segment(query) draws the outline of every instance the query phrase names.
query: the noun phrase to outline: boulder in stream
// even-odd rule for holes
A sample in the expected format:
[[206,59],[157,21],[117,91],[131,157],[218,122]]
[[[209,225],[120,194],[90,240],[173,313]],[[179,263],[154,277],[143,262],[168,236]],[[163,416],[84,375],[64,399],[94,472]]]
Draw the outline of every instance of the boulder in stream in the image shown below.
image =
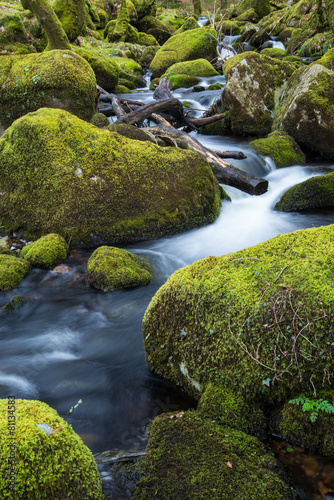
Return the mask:
[[167,76],[171,84],[173,84],[173,88],[185,87],[187,88],[197,84],[201,79],[196,77],[207,77],[219,75],[219,74],[214,68],[207,60],[202,58],[190,61],[183,62],[177,63],[171,66],[163,76]]
[[0,252],[0,290],[9,290],[15,288],[20,282],[28,272],[30,268],[30,264],[26,261],[17,257]]
[[44,108],[20,118],[0,138],[0,192],[0,209],[2,223],[8,231],[14,230],[32,240],[50,233],[56,233],[81,246],[122,243],[160,237],[169,234],[173,234],[213,222],[218,215],[220,208],[219,185],[214,176],[210,165],[196,153],[175,148],[162,148],[154,144],[130,139],[105,129],[100,129],[62,110]]
[[63,237],[53,233],[54,234],[49,234],[42,237],[36,241],[25,246],[21,251],[21,256],[25,258],[32,266],[51,269],[61,263],[67,256],[68,250],[66,242]]
[[306,159],[304,154],[293,138],[283,131],[274,131],[265,138],[255,140],[250,143],[251,147],[260,154],[271,157],[274,161],[277,168],[281,168],[305,163]]
[[97,97],[95,76],[91,67],[83,58],[71,51],[53,50],[41,53],[35,53],[23,56],[8,56],[0,58],[0,86],[1,90],[0,103],[0,125],[7,127],[19,117],[43,107],[65,109],[84,120],[90,120],[95,111]]
[[150,271],[150,266],[147,260],[135,254],[129,252],[123,249],[113,247],[103,246],[95,250],[89,259],[87,265],[86,282],[94,288],[109,292],[114,290],[148,284],[152,278]]
[[325,159],[334,159],[334,145],[333,141],[334,127],[334,72],[319,64],[316,64],[310,67],[302,68],[295,71],[287,83],[280,97],[278,106],[275,116],[273,127],[276,129],[282,129],[292,136],[295,140],[304,150],[317,155]]
[[334,172],[325,175],[313,177],[294,186],[287,190],[276,204],[274,208],[276,210],[287,212],[320,209],[334,209]]
[[264,401],[273,403],[293,397],[304,391],[326,389],[330,382],[324,375],[333,373],[334,315],[333,309],[334,295],[333,281],[334,265],[334,225],[303,230],[280,235],[256,246],[218,257],[208,257],[175,272],[156,293],[146,311],[143,323],[143,335],[147,359],[154,371],[182,386],[190,394],[198,398],[203,394],[209,382],[243,396],[248,401]]
[[205,499],[216,500],[228,500],[232,498],[238,500],[254,498],[261,500],[272,498],[276,500],[287,500],[293,498],[291,488],[281,479],[276,459],[267,453],[262,443],[255,438],[240,431],[223,426],[209,418],[204,418],[195,411],[164,414],[155,418],[150,428],[150,437],[147,454],[141,466],[144,476],[136,485],[134,499],[145,500],[153,498],[195,500]]
[[227,83],[222,95],[223,108],[230,110],[232,132],[238,135],[263,135],[268,134],[271,130],[274,114],[275,103],[277,102],[279,89],[281,89],[286,80],[293,72],[296,69],[288,63],[252,52],[247,52],[235,56],[226,61],[223,66],[223,70]]
[[203,58],[211,61],[217,58],[217,32],[212,28],[204,27],[201,28],[189,30],[173,36],[158,50],[150,66],[154,78],[162,76],[169,67],[178,62],[193,60]]
[[[13,476],[9,473],[11,464],[15,469],[15,497],[30,500],[37,499],[46,500],[60,498],[75,498],[97,500],[103,500],[101,482],[95,462],[92,454],[72,428],[64,419],[60,418],[57,412],[41,401],[15,399],[0,399],[0,498],[6,498],[11,490]],[[14,416],[15,424],[9,426],[9,415]],[[10,446],[15,435],[15,448]],[[11,456],[15,456],[15,462],[9,461]],[[8,431],[13,427],[13,435]]]

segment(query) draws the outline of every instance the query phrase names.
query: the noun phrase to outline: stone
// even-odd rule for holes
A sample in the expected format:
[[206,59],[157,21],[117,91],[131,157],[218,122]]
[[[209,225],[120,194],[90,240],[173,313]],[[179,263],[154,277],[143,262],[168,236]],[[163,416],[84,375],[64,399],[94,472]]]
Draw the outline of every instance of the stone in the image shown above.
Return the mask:
[[265,138],[250,142],[250,146],[258,153],[267,156],[271,157],[274,161],[277,168],[281,168],[290,166],[304,164],[306,160],[306,157],[294,139],[286,133],[282,131],[274,131]]
[[68,251],[66,242],[63,237],[62,237],[57,234],[49,234],[42,237],[36,241],[25,246],[21,251],[21,256],[25,258],[32,266],[51,269],[61,263],[67,256],[67,251]]

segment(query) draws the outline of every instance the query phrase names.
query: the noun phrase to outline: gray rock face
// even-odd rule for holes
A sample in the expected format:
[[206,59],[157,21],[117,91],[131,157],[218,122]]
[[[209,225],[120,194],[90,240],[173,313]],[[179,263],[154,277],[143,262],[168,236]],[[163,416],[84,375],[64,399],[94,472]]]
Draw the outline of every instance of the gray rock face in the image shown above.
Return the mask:
[[280,97],[279,105],[274,120],[274,128],[277,129],[283,128],[288,134],[292,136],[303,149],[322,156],[325,159],[334,159],[334,144],[333,140],[334,130],[334,72],[329,70],[321,65],[317,64],[310,67],[298,69],[291,77]]
[[258,54],[254,52],[247,52],[233,57],[224,64],[223,69],[227,82],[222,96],[223,106],[230,111],[232,132],[238,135],[263,135],[268,134],[271,130],[273,120],[275,104],[277,100],[279,93],[286,79],[290,77],[294,69],[290,64]]

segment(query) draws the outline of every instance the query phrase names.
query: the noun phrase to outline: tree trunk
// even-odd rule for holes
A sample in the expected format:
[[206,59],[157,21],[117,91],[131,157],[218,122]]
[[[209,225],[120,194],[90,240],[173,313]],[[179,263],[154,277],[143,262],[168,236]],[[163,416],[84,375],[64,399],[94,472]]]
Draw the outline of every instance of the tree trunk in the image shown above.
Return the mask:
[[111,37],[112,42],[116,43],[121,42],[125,42],[128,32],[128,28],[129,20],[126,2],[126,0],[121,0],[121,4],[118,7],[116,24]]
[[202,12],[202,9],[201,0],[193,0],[194,14],[198,16],[200,16]]
[[40,25],[45,31],[48,40],[48,44],[45,50],[53,50],[57,49],[64,50],[72,50],[65,32],[63,29],[61,24],[55,13],[49,4],[47,0],[21,0],[21,3],[24,9],[30,10],[36,17]]
[[327,20],[331,30],[334,36],[334,0],[327,0],[326,3],[326,10]]

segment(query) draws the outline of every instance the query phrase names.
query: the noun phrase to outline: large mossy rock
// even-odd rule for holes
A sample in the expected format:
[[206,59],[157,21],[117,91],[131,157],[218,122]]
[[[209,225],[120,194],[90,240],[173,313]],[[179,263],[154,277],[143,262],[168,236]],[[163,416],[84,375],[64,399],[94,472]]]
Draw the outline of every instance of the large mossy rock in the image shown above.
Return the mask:
[[97,95],[96,90],[96,81],[94,73],[91,67],[83,58],[71,51],[54,50],[42,53],[35,53],[23,56],[8,56],[0,58],[0,123],[3,127],[7,127],[19,117],[43,107],[64,109],[84,120],[89,121],[95,111]]
[[175,382],[197,397],[201,395],[209,382],[239,394],[248,400],[283,401],[306,390],[325,388],[330,383],[324,374],[333,374],[332,354],[334,339],[333,307],[334,295],[333,279],[334,265],[334,225],[314,228],[281,235],[253,247],[219,257],[208,257],[174,273],[153,298],[144,316],[143,333],[147,360],[156,372]]
[[[167,76],[174,89],[181,87],[189,87],[196,84],[200,81],[198,77],[207,77],[220,75],[209,62],[205,59],[196,59],[196,60],[177,63],[171,66],[165,74],[164,76]],[[193,83],[195,77],[196,79],[195,83]]]
[[0,252],[0,290],[9,290],[15,288],[25,276],[30,268],[30,264],[26,261],[5,253]]
[[276,204],[273,209],[288,212],[321,209],[334,209],[334,172],[325,175],[313,177],[294,186],[287,190]]
[[101,86],[105,90],[109,92],[113,90],[116,86],[118,82],[119,74],[119,69],[118,65],[114,62],[112,58],[99,53],[97,50],[91,49],[87,49],[80,47],[76,47],[75,52],[89,63],[93,70],[95,75],[97,84]]
[[151,281],[152,277],[150,273],[150,265],[145,259],[137,255],[115,247],[102,246],[95,250],[88,261],[86,274],[85,278],[88,284],[98,289],[109,292],[117,289],[128,288],[147,284]]
[[164,414],[155,418],[151,426],[148,452],[143,465],[144,478],[136,484],[134,500],[144,500],[156,498],[163,500],[200,500],[204,499],[217,500],[241,500],[248,499],[265,500],[269,499],[282,500],[292,499],[292,490],[278,477],[278,467],[275,459],[266,452],[263,445],[255,438],[244,433],[218,425],[214,420],[204,418],[194,411],[189,411],[176,414]]
[[10,230],[16,230],[32,239],[54,232],[74,242],[89,245],[110,244],[140,240],[179,232],[211,222],[218,216],[220,204],[218,184],[213,175],[210,165],[195,153],[176,149],[164,149],[154,144],[139,142],[91,125],[64,111],[44,108],[19,119],[7,130],[0,140],[0,192],[0,209],[2,224]]
[[255,12],[259,19],[263,18],[263,17],[268,15],[270,12],[270,1],[268,0],[242,0],[241,5],[237,8],[237,12],[238,16],[242,15],[243,13],[249,9],[254,9]]
[[215,30],[211,28],[204,27],[202,28],[194,29],[175,35],[168,39],[161,49],[156,54],[150,66],[154,78],[161,77],[169,67],[176,63],[203,58],[208,60],[209,62],[217,57],[217,52],[216,48],[217,44],[217,34]]
[[31,49],[28,44],[29,44],[28,36],[22,20],[21,13],[17,12],[13,9],[6,12],[0,12],[0,54],[5,54],[14,50],[16,50],[20,53],[27,53],[31,52]]
[[285,87],[280,97],[279,105],[275,115],[273,127],[277,129],[283,128],[304,150],[320,156],[325,159],[334,159],[334,144],[333,140],[334,128],[334,72],[319,64],[296,70]]
[[248,52],[234,56],[224,63],[223,68],[227,83],[222,95],[223,106],[230,111],[232,132],[238,135],[263,135],[268,134],[271,130],[273,120],[275,104],[278,98],[278,91],[283,85],[285,81],[293,72],[295,68],[289,64],[254,52]]
[[53,268],[62,262],[67,256],[68,250],[66,242],[63,237],[62,237],[57,234],[49,234],[32,243],[22,248],[21,255],[33,266],[47,268]]
[[265,138],[256,140],[250,143],[251,147],[260,154],[271,157],[274,161],[277,167],[278,168],[289,167],[287,166],[304,164],[306,160],[305,156],[298,145],[292,137],[281,131],[274,131]]
[[[15,459],[13,465],[15,469],[15,498],[21,498],[27,500],[33,500],[37,498],[43,500],[61,500],[65,498],[99,500],[103,499],[101,483],[93,455],[68,423],[59,416],[56,411],[41,401],[1,399],[0,405],[0,498],[13,498],[8,495],[11,490],[11,481],[9,457],[14,455]],[[15,418],[15,425],[9,427],[9,422],[14,422]],[[9,415],[15,417],[9,421]],[[10,446],[14,440],[15,447]]]

